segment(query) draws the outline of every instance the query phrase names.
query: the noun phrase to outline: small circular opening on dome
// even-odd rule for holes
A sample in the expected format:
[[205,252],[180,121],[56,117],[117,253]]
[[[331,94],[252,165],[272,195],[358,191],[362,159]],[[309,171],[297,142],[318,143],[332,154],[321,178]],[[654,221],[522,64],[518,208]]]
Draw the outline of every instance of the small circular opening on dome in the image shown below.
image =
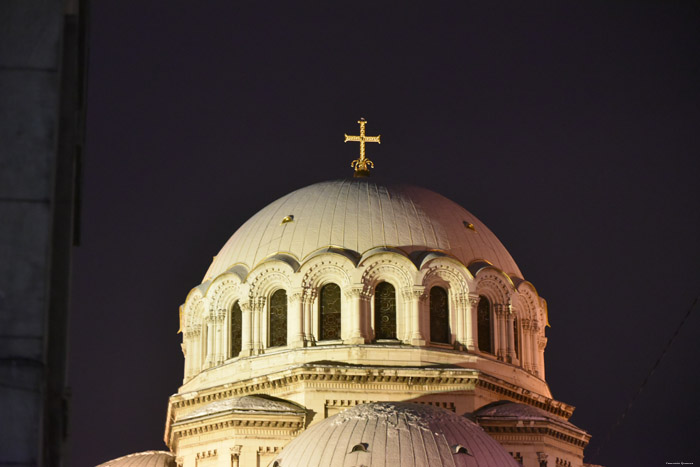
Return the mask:
[[452,449],[453,454],[463,454],[472,455],[467,448],[463,446],[460,444],[456,444],[451,446],[451,451]]
[[467,221],[463,221],[463,225],[468,229],[473,231],[476,232],[475,226],[471,223]]
[[368,447],[369,447],[368,443],[364,443],[355,444],[357,445],[353,446],[350,452],[368,452]]
[[294,220],[294,216],[290,214],[284,217],[281,222],[281,225],[295,221]]

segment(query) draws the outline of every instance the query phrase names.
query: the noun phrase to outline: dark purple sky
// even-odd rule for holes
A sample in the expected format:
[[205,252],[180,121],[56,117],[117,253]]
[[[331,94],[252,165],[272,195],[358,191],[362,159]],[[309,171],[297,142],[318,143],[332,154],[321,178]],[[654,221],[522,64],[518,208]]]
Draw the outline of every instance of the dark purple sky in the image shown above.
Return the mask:
[[[467,208],[493,230],[549,305],[551,329],[547,329],[546,372],[554,397],[578,407],[571,421],[594,435],[586,454],[590,459],[645,377],[700,289],[700,2],[447,2],[416,7],[332,2],[166,2],[113,0],[92,2],[89,97],[81,246],[75,250],[70,366],[72,466],[88,466],[135,451],[161,449],[167,399],[181,383],[183,362],[178,330],[178,308],[230,235],[255,212],[287,192],[320,181],[349,176],[358,145],[343,144],[343,133],[356,134],[358,117],[368,118],[368,135],[382,134],[382,144],[367,146],[379,175],[433,189]],[[674,461],[699,462],[700,314],[696,309],[625,420],[593,461],[609,466],[660,465]]]

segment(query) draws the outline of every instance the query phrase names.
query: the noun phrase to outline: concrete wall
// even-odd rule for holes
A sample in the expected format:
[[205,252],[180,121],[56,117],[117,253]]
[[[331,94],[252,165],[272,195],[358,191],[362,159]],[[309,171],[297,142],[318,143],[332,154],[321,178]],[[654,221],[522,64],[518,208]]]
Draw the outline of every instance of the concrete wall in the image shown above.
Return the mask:
[[83,57],[86,30],[78,2],[62,0],[3,0],[0,6],[0,465],[67,465],[65,454],[67,399],[65,372],[70,264],[70,255],[74,238],[74,218],[76,170],[80,164],[85,67]]

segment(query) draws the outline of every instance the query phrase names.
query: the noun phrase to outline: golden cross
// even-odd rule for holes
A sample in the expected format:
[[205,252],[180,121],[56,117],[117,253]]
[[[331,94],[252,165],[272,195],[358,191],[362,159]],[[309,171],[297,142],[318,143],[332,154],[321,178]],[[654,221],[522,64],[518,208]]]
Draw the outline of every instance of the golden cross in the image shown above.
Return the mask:
[[360,125],[360,136],[345,134],[345,142],[351,141],[360,143],[360,155],[359,159],[353,160],[351,165],[355,170],[354,176],[357,177],[369,176],[369,170],[368,166],[372,168],[374,167],[373,162],[365,157],[365,142],[375,142],[380,143],[380,135],[374,136],[365,136],[365,126],[367,122],[363,117],[358,122]]

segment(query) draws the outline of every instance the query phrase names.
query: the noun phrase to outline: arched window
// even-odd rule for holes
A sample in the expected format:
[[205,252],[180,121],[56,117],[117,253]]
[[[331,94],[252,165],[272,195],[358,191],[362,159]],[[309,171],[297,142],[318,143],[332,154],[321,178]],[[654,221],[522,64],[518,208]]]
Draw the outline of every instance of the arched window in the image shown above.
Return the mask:
[[430,289],[430,338],[431,342],[450,344],[449,316],[448,295],[446,290],[437,286]]
[[270,298],[269,327],[269,347],[287,346],[287,295],[285,289],[280,289],[273,293]]
[[333,283],[325,284],[321,289],[319,302],[320,312],[319,321],[320,333],[320,340],[332,340],[341,338],[341,291],[339,286]]
[[230,358],[236,357],[240,354],[242,346],[242,311],[237,300],[233,306],[230,317]]
[[394,286],[386,282],[380,282],[375,289],[375,339],[396,339],[396,296]]
[[493,353],[492,347],[491,332],[492,322],[491,315],[491,305],[485,296],[480,296],[477,312],[478,344],[479,350],[486,352]]

